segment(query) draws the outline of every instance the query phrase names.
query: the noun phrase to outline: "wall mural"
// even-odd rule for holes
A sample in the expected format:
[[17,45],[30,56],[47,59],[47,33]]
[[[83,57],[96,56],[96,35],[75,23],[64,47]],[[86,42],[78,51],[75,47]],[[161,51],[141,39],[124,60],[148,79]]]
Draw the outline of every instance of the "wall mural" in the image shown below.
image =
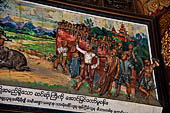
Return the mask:
[[156,95],[153,69],[159,65],[159,61],[156,59],[151,59],[148,36],[148,29],[146,25],[112,19],[105,18],[57,8],[41,6],[36,4],[26,3],[19,0],[4,0],[0,2],[0,37],[1,35],[0,44],[0,84],[25,87],[39,89],[48,89],[60,92],[108,98],[112,99],[121,100],[154,105],[159,105]]

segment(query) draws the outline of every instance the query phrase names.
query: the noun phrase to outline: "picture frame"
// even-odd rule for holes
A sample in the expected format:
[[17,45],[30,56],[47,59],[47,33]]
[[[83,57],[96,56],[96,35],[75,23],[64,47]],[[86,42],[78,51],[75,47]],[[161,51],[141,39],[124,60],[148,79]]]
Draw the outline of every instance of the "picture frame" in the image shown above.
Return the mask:
[[[135,112],[144,110],[148,113],[152,113],[161,112],[162,108],[166,103],[165,87],[163,81],[164,79],[161,65],[163,65],[161,56],[159,39],[157,33],[156,24],[156,20],[152,17],[129,13],[111,9],[107,9],[103,7],[94,7],[55,0],[42,0],[44,1],[28,0],[6,0],[1,8],[8,13],[0,15],[1,19],[0,21],[2,36],[6,37],[5,44],[3,42],[1,50],[5,51],[4,46],[11,50],[13,54],[14,50],[17,54],[14,59],[15,63],[11,67],[11,61],[8,66],[2,64],[2,75],[0,79],[0,102],[3,109],[30,111],[51,112],[57,110],[84,112]],[[28,61],[27,65],[23,64],[20,66],[17,65],[18,62],[25,62],[25,58]],[[152,79],[152,82],[146,83],[147,79]],[[149,86],[149,88],[145,90],[145,86]],[[12,13],[9,12],[14,8]],[[124,65],[124,61],[128,61]],[[6,68],[6,66],[9,70],[9,73]],[[131,73],[133,76],[129,77]]]

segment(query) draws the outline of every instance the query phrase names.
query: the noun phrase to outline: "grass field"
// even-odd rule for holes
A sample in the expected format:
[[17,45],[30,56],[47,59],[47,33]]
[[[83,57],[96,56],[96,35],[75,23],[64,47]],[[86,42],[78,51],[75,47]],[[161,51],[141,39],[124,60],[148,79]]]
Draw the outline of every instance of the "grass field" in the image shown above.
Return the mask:
[[51,53],[54,54],[56,53],[56,40],[54,39],[49,39],[36,37],[29,35],[22,34],[11,32],[5,31],[6,35],[7,38],[11,40],[11,39],[14,40],[23,41],[23,47],[21,48],[28,50],[28,49],[33,50],[35,50],[40,52],[47,56]]
[[24,44],[25,47],[23,48],[26,49],[36,50],[46,55],[47,57],[50,53],[55,54],[56,52],[56,43],[41,43],[39,44]]

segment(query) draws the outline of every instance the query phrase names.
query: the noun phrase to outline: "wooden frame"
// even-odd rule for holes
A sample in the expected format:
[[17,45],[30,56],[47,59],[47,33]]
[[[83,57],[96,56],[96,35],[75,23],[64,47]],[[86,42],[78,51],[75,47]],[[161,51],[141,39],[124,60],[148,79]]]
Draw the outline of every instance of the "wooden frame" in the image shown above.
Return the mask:
[[[144,62],[139,62],[138,61],[139,65],[135,67],[135,71],[137,74],[134,74],[133,79],[131,85],[133,87],[131,90],[132,94],[131,95],[132,100],[125,99],[115,97],[111,97],[111,100],[120,100],[146,104],[148,103],[142,100],[138,100],[143,102],[136,102],[134,98],[139,98],[135,95],[140,95],[135,92],[143,94],[139,91],[140,83],[136,84],[138,79],[138,73],[146,73],[145,70],[141,71],[145,64],[140,64],[145,62],[143,61],[149,58],[154,66],[154,73],[151,75],[154,76],[154,83],[156,83],[156,89],[153,94],[154,100],[157,98],[158,100],[156,106],[165,106],[167,102],[166,100],[167,96],[164,92],[166,91],[165,85],[163,81],[165,79],[161,76],[163,75],[162,68],[162,59],[160,53],[160,42],[157,34],[156,23],[155,19],[151,17],[134,14],[129,13],[125,13],[120,11],[108,9],[101,7],[93,7],[85,5],[81,5],[78,3],[73,4],[73,3],[56,0],[44,0],[40,1],[32,0],[26,0],[23,5],[21,0],[20,5],[18,2],[20,13],[24,12],[26,10],[22,10],[22,6],[25,5],[23,8],[30,7],[25,4],[31,4],[31,7],[35,5],[34,9],[39,10],[41,14],[43,11],[43,7],[48,8],[52,11],[60,11],[62,15],[61,17],[56,17],[58,27],[56,31],[56,54],[59,54],[59,50],[60,46],[64,46],[65,39],[70,46],[66,49],[71,49],[71,47],[78,43],[81,49],[85,50],[87,49],[84,45],[84,49],[82,46],[84,44],[80,44],[80,39],[91,40],[95,30],[98,35],[97,42],[101,41],[101,44],[106,42],[102,42],[103,36],[111,36],[111,40],[115,40],[111,44],[111,46],[107,45],[108,44],[104,45],[105,49],[111,48],[112,44],[115,43],[115,47],[110,50],[115,49],[118,51],[119,41],[122,45],[122,53],[118,56],[120,61],[122,55],[126,52],[127,56],[129,51],[128,45],[132,44],[134,48],[141,50],[140,49],[146,46],[146,50],[147,55],[140,56],[138,52],[136,53],[140,59],[136,59]],[[26,88],[35,89],[39,89],[32,93],[36,93],[40,89],[46,91],[56,91],[62,94],[63,93],[82,95],[97,97],[100,99],[99,95],[87,93],[86,91],[85,94],[81,88],[79,92],[75,84],[79,84],[73,76],[72,76],[71,82],[75,82],[69,87],[67,91],[60,88],[57,89],[57,84],[49,85],[51,79],[47,78],[48,84],[43,83],[43,85],[36,82],[35,86],[28,85],[23,82],[18,82],[24,84],[14,85],[17,83],[10,83],[9,80],[1,83],[1,91],[7,85],[6,89],[11,88],[7,86]],[[63,22],[62,20],[66,21],[65,22],[73,25],[74,24],[78,26],[82,24],[85,27],[90,26],[91,29],[96,28],[92,31],[90,33],[90,37],[83,38],[82,39],[83,35],[77,35],[72,32],[70,35],[70,31],[66,31],[62,27]],[[41,112],[44,110],[48,112],[53,111],[51,108],[47,107],[40,106],[37,108],[33,106],[27,106],[20,107],[20,104],[16,105],[3,102],[2,107],[6,109],[10,109],[6,104],[11,106],[13,111],[14,110],[34,111],[37,110]],[[105,62],[109,56],[106,56],[111,53],[109,52],[106,54],[106,52],[99,54],[98,49],[95,53],[96,59],[100,59],[104,56],[105,60],[103,61]],[[33,48],[34,52],[38,52],[32,55],[44,58],[41,53],[38,53],[41,50]],[[79,14],[83,20],[70,19],[72,18],[68,17],[72,15],[76,16],[80,18]],[[35,36],[35,30],[32,35],[26,32],[21,32],[20,33],[18,29],[16,32],[26,35]],[[30,54],[29,52],[21,49],[17,51],[19,51],[25,55]],[[159,59],[159,67],[155,67],[154,63],[158,61]],[[24,46],[28,46],[27,49],[32,47],[22,42]],[[63,59],[61,64],[63,68],[63,70],[67,71],[63,65]],[[39,15],[34,11],[31,16]],[[38,38],[42,38],[46,35],[40,35],[39,33]],[[77,42],[75,38],[79,36],[81,36]],[[61,63],[55,59],[54,62],[54,68],[56,62]],[[102,63],[98,64],[98,60],[93,64],[101,65]],[[47,17],[54,19],[53,15],[46,15],[52,17]],[[33,21],[30,19],[28,20],[24,20],[24,23],[28,21]],[[108,71],[105,71],[100,75],[104,75]],[[56,108],[62,110],[70,110],[68,109]],[[9,29],[5,29],[5,33],[8,33],[8,30]],[[1,23],[3,30],[5,25]],[[36,69],[33,65],[27,65]],[[42,22],[42,27],[46,20]],[[136,45],[141,45],[138,49]],[[37,64],[37,65],[41,64],[41,60]],[[153,102],[148,104],[155,105]],[[40,16],[43,19],[44,14]],[[67,34],[67,37],[64,35],[61,33]],[[102,98],[108,98],[106,95]],[[121,78],[117,78],[114,83],[116,84],[116,80]],[[122,92],[123,96],[127,93],[126,90],[124,95]],[[66,15],[62,14],[66,11]],[[72,37],[73,41],[69,41]],[[49,57],[51,58],[49,52],[48,53]],[[126,85],[122,88],[127,88]],[[16,39],[11,38],[12,41]],[[121,61],[119,64],[120,66],[121,68]],[[105,24],[101,23],[105,21]],[[128,31],[125,31],[127,27]],[[52,38],[47,36],[46,38]],[[141,42],[142,39],[145,42]],[[47,46],[41,46],[45,48]],[[83,54],[81,54],[81,55],[83,59]],[[36,63],[39,60],[35,60]],[[142,77],[141,79],[138,81],[142,81]],[[28,56],[25,58],[29,59]],[[81,80],[82,78],[77,77]],[[8,40],[11,39],[7,37]],[[22,38],[18,40],[23,40]],[[104,69],[106,68],[104,64]],[[97,71],[97,67],[95,67],[95,68]],[[93,85],[92,89],[95,87]],[[2,97],[0,102],[1,104]],[[21,14],[21,18],[23,18]],[[48,27],[44,25],[44,27]],[[151,58],[157,59],[155,60]],[[120,69],[118,73],[120,73]],[[72,90],[72,86],[74,87]],[[31,83],[30,81],[27,82]],[[87,87],[84,88],[88,89]],[[109,40],[109,38],[106,39]],[[136,39],[139,38],[139,40]],[[83,62],[83,60],[80,61]],[[10,32],[14,31],[9,31]]]

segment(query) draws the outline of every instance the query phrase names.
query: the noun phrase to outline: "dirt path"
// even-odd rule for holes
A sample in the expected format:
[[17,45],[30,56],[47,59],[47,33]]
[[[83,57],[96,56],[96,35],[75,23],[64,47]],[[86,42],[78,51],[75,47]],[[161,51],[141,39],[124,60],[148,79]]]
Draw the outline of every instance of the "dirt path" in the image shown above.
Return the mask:
[[[47,61],[47,60],[31,55],[27,54],[23,52],[23,53],[26,57],[28,62],[28,66],[31,68],[31,72],[24,72],[10,71],[7,69],[0,69],[0,80],[10,81],[25,82],[33,82],[46,84],[53,85],[63,85],[63,86],[67,84],[70,80],[70,76],[62,73],[62,71],[54,71],[52,67],[53,65],[52,63]],[[11,42],[7,42],[5,46],[9,47],[10,48],[15,49],[20,47],[23,46],[16,41],[14,40]],[[35,42],[30,42],[33,43]],[[44,41],[43,43],[45,43]]]
[[52,63],[49,62],[45,60],[39,59],[40,60],[31,59],[33,60],[29,60],[29,67],[31,68],[31,72],[24,72],[10,71],[7,69],[0,69],[0,80],[10,81],[27,82],[32,82],[41,83],[46,84],[44,83],[51,85],[65,85],[69,82],[70,78],[69,75],[66,75],[64,74],[60,71],[54,71],[52,68]]

